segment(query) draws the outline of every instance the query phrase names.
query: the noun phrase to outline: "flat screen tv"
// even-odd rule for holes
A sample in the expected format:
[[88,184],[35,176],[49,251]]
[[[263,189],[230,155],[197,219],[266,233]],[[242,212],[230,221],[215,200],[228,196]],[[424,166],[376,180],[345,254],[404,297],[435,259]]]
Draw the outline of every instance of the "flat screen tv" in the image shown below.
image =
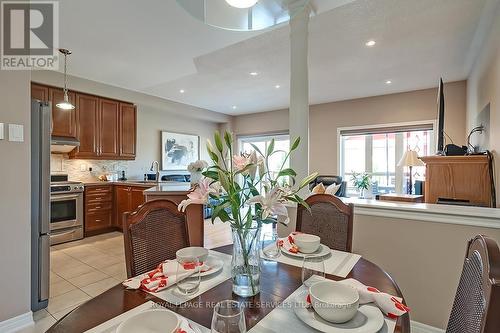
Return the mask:
[[437,154],[443,154],[444,150],[444,114],[445,108],[444,91],[444,87],[442,77],[439,83],[437,103],[438,108],[438,112],[437,135]]

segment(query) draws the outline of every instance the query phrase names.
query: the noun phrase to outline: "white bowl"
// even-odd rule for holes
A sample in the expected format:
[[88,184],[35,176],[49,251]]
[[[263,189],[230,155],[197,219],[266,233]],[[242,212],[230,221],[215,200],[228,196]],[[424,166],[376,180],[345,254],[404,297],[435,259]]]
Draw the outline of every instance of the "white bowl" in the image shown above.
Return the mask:
[[208,256],[208,250],[202,247],[189,247],[178,250],[176,253],[176,257],[178,261],[188,261],[194,259],[192,258],[196,258],[201,262],[205,262]]
[[298,234],[293,237],[295,245],[298,247],[300,252],[303,253],[307,254],[315,252],[319,247],[320,245],[320,237],[315,235],[307,234]]
[[314,284],[308,289],[311,297],[311,303],[317,314],[327,321],[334,323],[343,323],[349,321],[356,315],[359,305],[359,295],[356,289],[350,286],[344,285],[334,281],[322,281]]
[[138,333],[147,332],[154,333],[152,332],[165,333],[174,333],[180,325],[180,319],[176,314],[168,310],[156,309],[152,309],[140,313],[129,318],[121,323],[117,328],[116,333]]

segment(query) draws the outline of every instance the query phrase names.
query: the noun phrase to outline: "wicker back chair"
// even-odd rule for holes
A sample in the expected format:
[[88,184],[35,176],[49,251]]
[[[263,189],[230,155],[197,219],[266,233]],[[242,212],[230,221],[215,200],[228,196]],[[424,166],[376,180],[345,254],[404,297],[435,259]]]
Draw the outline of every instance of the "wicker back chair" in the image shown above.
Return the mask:
[[469,242],[461,276],[446,331],[448,333],[489,333],[500,332],[500,251],[497,243],[488,237],[479,235]]
[[157,200],[149,201],[138,207],[136,211],[132,213],[125,213],[123,217],[123,227],[127,274],[129,278],[149,271],[157,267],[159,263],[165,260],[175,258],[177,250],[191,245],[202,246],[204,244],[191,244],[189,234],[188,213],[183,213],[178,211],[177,204],[172,201],[163,199]]
[[305,201],[310,207],[310,211],[300,205],[297,212],[297,223],[296,230],[306,233],[316,235],[321,237],[321,242],[332,249],[350,252],[352,251],[353,215],[353,204],[346,205],[338,198],[334,196],[326,194],[317,194],[309,196]]

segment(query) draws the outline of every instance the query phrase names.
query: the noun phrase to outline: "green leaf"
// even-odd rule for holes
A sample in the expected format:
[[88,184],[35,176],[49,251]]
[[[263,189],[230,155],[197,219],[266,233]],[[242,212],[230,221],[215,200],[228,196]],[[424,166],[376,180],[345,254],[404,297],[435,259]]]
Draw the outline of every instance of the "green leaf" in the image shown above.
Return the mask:
[[213,151],[208,151],[209,154],[214,163],[216,163],[217,164],[219,160],[219,159],[216,153],[212,152]]
[[255,144],[251,143],[250,143],[251,145],[257,153],[259,153],[261,156],[265,157],[263,153],[261,151]]
[[288,168],[281,170],[278,174],[278,178],[281,177],[287,176],[291,176],[293,177],[297,176],[297,174],[294,170],[290,168]]
[[214,140],[217,148],[220,153],[222,153],[223,149],[223,146],[221,137],[219,132],[217,130],[214,134]]
[[301,189],[307,185],[318,176],[318,173],[316,171],[315,173],[311,174],[303,179],[301,183],[300,184],[299,189]]
[[202,171],[202,175],[206,177],[214,180],[217,181],[219,180],[219,173],[217,171],[207,170],[203,172]]
[[268,156],[272,154],[274,150],[275,144],[275,139],[273,138],[270,142],[270,143],[267,150],[267,154]]
[[292,144],[291,149],[290,147],[290,151],[292,151],[296,149],[296,147],[297,149],[300,143],[300,139],[301,141],[300,137],[297,137]]
[[228,148],[231,148],[232,146],[233,141],[231,133],[227,131],[225,131],[224,135],[224,139],[226,144]]

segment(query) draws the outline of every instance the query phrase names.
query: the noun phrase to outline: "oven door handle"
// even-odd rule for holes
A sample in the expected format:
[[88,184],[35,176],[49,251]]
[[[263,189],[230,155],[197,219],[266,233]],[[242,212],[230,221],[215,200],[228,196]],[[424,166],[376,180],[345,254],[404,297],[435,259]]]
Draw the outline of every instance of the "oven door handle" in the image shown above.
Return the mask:
[[81,193],[80,194],[76,194],[62,195],[51,196],[50,200],[53,201],[60,201],[70,199],[78,199],[80,197]]

